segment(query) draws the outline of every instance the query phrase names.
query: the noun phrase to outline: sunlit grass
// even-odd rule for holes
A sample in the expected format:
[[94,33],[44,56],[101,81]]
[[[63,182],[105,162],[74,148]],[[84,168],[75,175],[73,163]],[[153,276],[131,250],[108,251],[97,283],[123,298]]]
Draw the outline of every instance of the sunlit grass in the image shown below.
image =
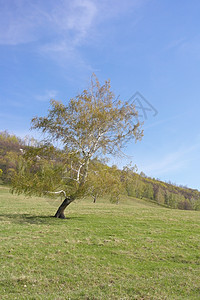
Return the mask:
[[68,218],[64,220],[52,218],[58,204],[43,198],[27,198],[9,194],[8,189],[0,188],[1,262],[0,276],[1,280],[0,293],[2,299],[200,299],[200,212],[175,210],[163,208],[147,202],[134,199],[124,199],[118,206],[102,200],[93,205],[91,198],[71,204],[66,212]]

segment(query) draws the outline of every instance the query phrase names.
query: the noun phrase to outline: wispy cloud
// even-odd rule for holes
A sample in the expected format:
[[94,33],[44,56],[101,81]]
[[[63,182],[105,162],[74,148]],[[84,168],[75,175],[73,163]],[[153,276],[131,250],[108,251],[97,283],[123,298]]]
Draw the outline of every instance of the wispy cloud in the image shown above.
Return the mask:
[[36,100],[44,102],[42,101],[49,101],[51,99],[55,99],[57,97],[58,93],[56,90],[47,90],[43,93],[44,94],[38,95],[35,96]]
[[42,16],[38,11],[31,3],[27,4],[24,0],[18,0],[20,1],[15,0],[11,1],[10,0],[6,1],[0,1],[0,45],[17,45],[23,43],[27,43],[38,39],[38,35],[36,32],[37,27],[41,25]]
[[177,48],[182,47],[182,45],[186,42],[186,38],[179,38],[177,39],[172,41],[168,44],[166,48],[169,50]]
[[170,122],[179,120],[184,118],[185,117],[186,119],[189,114],[192,114],[192,108],[190,113],[190,111],[183,112],[185,113],[176,114],[167,118],[163,119],[156,120],[153,122],[146,125],[145,123],[145,131],[153,128],[154,127],[159,127],[161,125],[165,124],[169,124]]
[[86,61],[78,48],[91,36],[90,31],[94,29],[95,19],[98,13],[97,2],[90,0],[80,0],[70,1],[66,0],[42,2],[38,0],[32,2],[28,2],[24,0],[8,0],[4,2],[0,0],[0,45],[18,46],[17,45],[32,43],[32,51],[35,51],[44,57],[53,60],[62,67],[67,66],[70,68],[86,69],[91,72],[92,68]]
[[0,44],[9,45],[16,45],[40,40],[41,44],[45,44],[47,40],[52,40],[52,42],[59,44],[59,40],[69,40],[77,44],[81,41],[88,32],[89,28],[91,27],[97,11],[95,1],[87,0],[82,0],[69,1],[65,0],[56,2],[51,0],[45,3],[40,1],[28,2],[24,0],[8,0],[6,1],[0,1]]
[[103,1],[91,0],[76,0],[72,1],[64,0],[53,1],[55,0],[43,1],[37,0],[33,1],[19,0],[8,0],[6,1],[0,0],[0,45],[19,45],[23,43],[27,43],[34,42],[33,48],[45,56],[62,61],[64,60],[76,62],[81,67],[88,67],[86,62],[80,53],[79,47],[85,43],[98,37],[99,24],[103,24],[104,20],[114,18],[127,11],[140,5],[146,0],[125,0],[122,2],[118,0]]
[[200,37],[199,35],[195,37],[184,42],[180,47],[180,51],[186,55],[188,56],[189,55],[195,58],[196,60],[196,57],[199,61],[200,57]]
[[195,153],[200,150],[200,142],[197,142],[197,143],[191,146],[182,148],[167,154],[153,162],[154,163],[147,164],[141,167],[143,171],[147,174],[154,174],[154,176],[159,176],[167,174],[169,172],[175,171],[179,171],[185,167],[189,165],[187,164],[194,159],[196,158]]
[[169,50],[176,50],[180,53],[184,55],[189,55],[194,57],[195,58],[199,59],[200,57],[200,35],[196,35],[198,36],[188,37],[190,38],[185,37],[179,38],[176,40],[171,41],[167,46],[166,49]]

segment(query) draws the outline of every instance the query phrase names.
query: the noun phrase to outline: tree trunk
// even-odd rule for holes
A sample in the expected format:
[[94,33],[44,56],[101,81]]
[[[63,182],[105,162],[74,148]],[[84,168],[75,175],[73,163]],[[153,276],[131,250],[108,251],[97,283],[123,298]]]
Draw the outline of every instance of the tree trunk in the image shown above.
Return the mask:
[[82,179],[76,192],[72,195],[66,198],[59,207],[54,217],[58,218],[65,219],[64,211],[67,206],[77,198],[80,194],[83,186],[86,180],[86,179],[88,172],[88,168],[89,162],[90,160],[88,156],[85,162],[85,168]]
[[95,194],[93,197],[93,203],[96,203],[97,198],[98,194]]
[[72,199],[69,197],[67,197],[62,203],[59,207],[54,217],[58,218],[65,219],[64,211],[67,206],[72,202],[73,202],[74,199]]

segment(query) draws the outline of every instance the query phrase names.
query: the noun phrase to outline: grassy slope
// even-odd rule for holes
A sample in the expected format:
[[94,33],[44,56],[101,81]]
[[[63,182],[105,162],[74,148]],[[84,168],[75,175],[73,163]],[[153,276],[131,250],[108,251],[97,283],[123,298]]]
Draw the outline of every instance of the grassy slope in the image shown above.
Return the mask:
[[94,204],[86,200],[71,204],[67,212],[69,219],[61,220],[50,217],[56,210],[54,203],[41,198],[26,199],[22,196],[12,196],[7,190],[0,188],[1,263],[0,276],[1,280],[0,293],[3,299],[163,299],[200,299],[200,250],[199,245],[200,235],[200,212],[173,210],[160,207],[138,200],[131,200],[117,205],[101,202]]

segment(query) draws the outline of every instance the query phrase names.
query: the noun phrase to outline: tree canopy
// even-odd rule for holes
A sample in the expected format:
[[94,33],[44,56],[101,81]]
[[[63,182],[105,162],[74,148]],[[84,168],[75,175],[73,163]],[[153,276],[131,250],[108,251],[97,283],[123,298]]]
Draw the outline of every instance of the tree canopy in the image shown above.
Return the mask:
[[[114,94],[111,90],[111,86],[109,80],[102,85],[98,81],[97,77],[93,74],[89,88],[64,104],[51,99],[49,111],[46,117],[36,117],[32,119],[32,129],[37,129],[42,131],[45,135],[45,145],[27,151],[22,159],[18,174],[13,181],[13,186],[15,191],[19,192],[44,194],[48,192],[57,193],[61,192],[65,195],[65,199],[57,211],[55,217],[64,218],[64,210],[71,202],[87,193],[90,167],[94,168],[90,162],[93,158],[103,157],[109,154],[115,155],[121,151],[132,138],[136,141],[141,139],[143,135],[141,125],[138,121],[137,114],[134,104],[116,99]],[[61,151],[54,151],[54,147],[49,145],[58,140],[62,145]]]

